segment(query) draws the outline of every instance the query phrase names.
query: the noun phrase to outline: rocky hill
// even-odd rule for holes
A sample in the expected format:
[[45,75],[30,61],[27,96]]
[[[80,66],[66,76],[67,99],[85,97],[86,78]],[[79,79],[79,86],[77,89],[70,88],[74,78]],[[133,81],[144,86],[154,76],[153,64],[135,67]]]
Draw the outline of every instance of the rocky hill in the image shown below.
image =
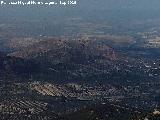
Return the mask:
[[65,60],[78,61],[85,61],[97,58],[100,58],[114,60],[116,59],[116,56],[114,51],[113,48],[110,47],[99,42],[100,41],[88,40],[67,40],[51,38],[46,40],[45,40],[35,43],[35,44],[24,47],[19,50],[8,55],[17,57],[30,59],[38,57],[46,57],[59,60],[59,62],[60,62],[64,61],[69,62]]

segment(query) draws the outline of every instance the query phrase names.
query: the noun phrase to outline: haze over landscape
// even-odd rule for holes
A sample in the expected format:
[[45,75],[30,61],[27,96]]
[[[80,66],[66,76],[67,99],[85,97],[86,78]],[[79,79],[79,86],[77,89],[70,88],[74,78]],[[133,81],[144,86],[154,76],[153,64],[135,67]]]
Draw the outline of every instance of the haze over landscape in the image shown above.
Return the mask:
[[[27,6],[13,5],[1,5],[0,8],[0,120],[90,120],[160,120],[160,17],[159,13],[160,9],[160,0],[82,0],[78,0],[76,5],[57,5],[52,6],[42,5],[31,5]],[[59,0],[54,0],[58,2]]]

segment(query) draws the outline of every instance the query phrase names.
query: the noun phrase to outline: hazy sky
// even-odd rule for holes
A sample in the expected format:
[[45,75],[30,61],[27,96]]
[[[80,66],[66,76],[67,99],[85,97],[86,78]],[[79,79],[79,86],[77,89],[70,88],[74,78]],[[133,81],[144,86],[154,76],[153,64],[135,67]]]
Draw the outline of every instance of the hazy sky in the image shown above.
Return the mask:
[[[54,16],[61,17],[69,15],[69,16],[76,15],[76,16],[91,15],[96,17],[97,15],[97,18],[100,14],[104,15],[105,12],[123,11],[123,12],[120,13],[126,15],[124,16],[130,15],[130,11],[132,12],[133,16],[138,13],[140,10],[141,12],[141,14],[148,14],[150,15],[155,14],[155,16],[159,14],[158,13],[160,9],[160,0],[77,0],[78,4],[77,6],[73,7],[54,7],[56,6],[50,7],[38,7],[34,6],[26,7],[12,7],[14,6],[9,7],[1,6],[0,9],[0,19],[11,17],[23,18],[29,18],[29,19],[33,18],[37,18],[41,19],[43,17],[50,17],[52,18]],[[115,13],[111,14],[109,15],[115,15]],[[21,0],[24,1],[28,1],[26,0]],[[51,1],[55,1],[53,0],[48,0]],[[36,0],[34,1],[38,1],[40,0]],[[43,1],[45,0],[41,0]]]
[[[77,0],[78,4],[77,7],[74,7],[74,10],[79,9],[77,8],[85,10],[90,9],[114,9],[112,10],[117,9],[143,9],[141,10],[148,9],[160,9],[160,0]],[[29,8],[32,9],[30,8],[35,9],[40,9],[38,10],[42,9],[43,11],[42,7],[37,7],[33,6]],[[12,9],[12,10],[16,7],[10,7],[7,9]],[[1,10],[7,10],[3,7],[1,7]],[[59,1],[57,0],[47,0],[50,1]],[[52,9],[57,9],[57,8],[53,6]],[[27,0],[20,0],[23,1],[29,1]],[[13,1],[11,0],[6,0],[9,1]],[[39,0],[34,0],[37,1],[41,1]],[[47,1],[45,0],[40,0],[43,1]],[[46,10],[49,9],[48,7]],[[63,0],[66,1],[68,0]],[[17,0],[13,0],[15,1]],[[26,8],[25,10],[27,10]]]

